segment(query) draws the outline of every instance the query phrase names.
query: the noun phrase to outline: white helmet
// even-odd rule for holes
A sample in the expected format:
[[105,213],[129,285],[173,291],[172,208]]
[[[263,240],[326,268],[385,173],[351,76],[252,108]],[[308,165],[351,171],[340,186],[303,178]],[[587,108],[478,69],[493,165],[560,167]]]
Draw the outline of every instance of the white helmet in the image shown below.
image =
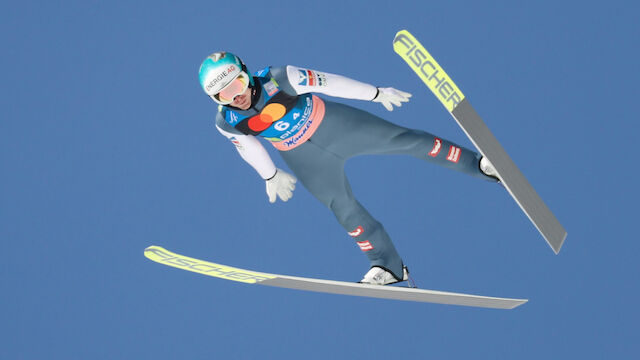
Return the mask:
[[[249,74],[247,68],[240,58],[233,54],[228,52],[215,52],[207,57],[200,66],[199,73],[199,80],[202,87],[206,94],[210,96],[213,100],[223,105],[229,104],[233,101],[233,97],[245,91],[249,85],[253,85],[253,79]],[[231,88],[233,93],[222,97],[220,93],[228,86]],[[233,87],[229,86],[238,78],[237,84],[233,84]]]

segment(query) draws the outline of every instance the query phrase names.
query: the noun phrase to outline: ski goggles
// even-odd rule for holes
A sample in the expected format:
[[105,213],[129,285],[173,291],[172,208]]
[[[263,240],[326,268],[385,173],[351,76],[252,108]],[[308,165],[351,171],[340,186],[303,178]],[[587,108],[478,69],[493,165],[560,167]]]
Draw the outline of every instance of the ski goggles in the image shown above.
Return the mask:
[[234,98],[239,95],[245,92],[249,85],[249,77],[243,70],[233,81],[226,86],[219,92],[216,94],[210,96],[216,102],[222,105],[227,105],[233,102]]

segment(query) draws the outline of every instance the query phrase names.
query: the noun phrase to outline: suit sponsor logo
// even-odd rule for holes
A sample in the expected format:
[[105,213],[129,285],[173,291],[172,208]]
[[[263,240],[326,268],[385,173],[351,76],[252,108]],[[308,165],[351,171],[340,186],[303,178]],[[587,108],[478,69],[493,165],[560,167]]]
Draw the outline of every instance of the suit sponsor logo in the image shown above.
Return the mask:
[[242,145],[241,144],[237,139],[236,137],[233,137],[229,138],[232,143],[233,143],[235,147],[239,149],[243,149]]
[[438,138],[435,138],[433,147],[431,151],[429,152],[429,156],[435,157],[439,154],[442,147],[442,140]]
[[308,85],[308,78],[307,71],[303,69],[300,69],[298,75],[298,84],[304,86]]
[[359,226],[354,230],[347,233],[352,237],[357,237],[361,235],[364,231],[364,230],[362,226]]
[[459,161],[461,153],[461,148],[455,146],[451,146],[449,150],[449,152],[447,156],[447,160],[456,163]]
[[374,249],[373,245],[367,240],[363,241],[360,241],[356,242],[360,249],[365,252]]
[[298,76],[298,85],[307,86],[325,86],[327,81],[325,74],[306,69],[299,69]]

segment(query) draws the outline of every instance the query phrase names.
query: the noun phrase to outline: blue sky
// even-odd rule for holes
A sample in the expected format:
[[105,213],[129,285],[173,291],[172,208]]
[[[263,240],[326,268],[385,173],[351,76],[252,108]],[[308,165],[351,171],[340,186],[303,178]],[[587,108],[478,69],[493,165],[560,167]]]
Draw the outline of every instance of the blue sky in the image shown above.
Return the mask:
[[[0,359],[214,358],[219,359],[291,358],[442,359],[631,358],[637,351],[639,249],[635,224],[638,196],[634,145],[639,131],[635,105],[639,71],[637,6],[632,2],[430,2],[334,1],[216,2],[35,1],[0,5],[3,80],[0,127],[0,236],[5,254],[0,279]],[[228,282],[157,265],[143,257],[143,248],[155,244],[183,254],[243,268],[280,274],[357,281],[369,264],[330,213],[300,186],[289,203],[268,204],[263,182],[213,127],[215,105],[200,91],[196,73],[202,59],[217,49],[239,54],[253,71],[267,65],[298,65],[343,75],[380,86],[391,86],[414,94],[411,102],[389,114],[380,104],[348,100],[343,101],[405,126],[422,129],[471,147],[449,114],[392,49],[392,38],[401,29],[409,29],[444,67],[568,231],[568,237],[559,256],[552,251],[503,189],[411,158],[392,156],[355,158],[346,167],[357,198],[384,224],[421,288],[531,299],[517,310],[501,311],[320,294]],[[270,149],[277,165],[286,168],[282,160]]]

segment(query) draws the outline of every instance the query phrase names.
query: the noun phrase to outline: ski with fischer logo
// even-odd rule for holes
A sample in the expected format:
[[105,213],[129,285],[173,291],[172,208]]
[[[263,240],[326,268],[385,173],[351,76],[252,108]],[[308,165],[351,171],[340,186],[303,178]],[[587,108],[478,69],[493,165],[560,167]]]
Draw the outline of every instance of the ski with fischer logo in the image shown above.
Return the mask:
[[223,265],[185,256],[171,252],[159,246],[151,246],[145,249],[144,254],[147,258],[161,264],[188,271],[232,281],[316,292],[398,300],[478,307],[500,309],[512,309],[529,301],[525,299],[517,299],[490,297],[448,292],[393,286],[374,285],[290,276],[258,272]]
[[497,171],[499,179],[512,197],[538,230],[556,254],[559,252],[567,235],[567,232],[514,163],[484,122],[471,105],[456,85],[437,62],[412,34],[405,30],[401,30],[396,35],[393,42],[394,51],[403,58],[450,113],[471,141],[483,156],[487,157]]

